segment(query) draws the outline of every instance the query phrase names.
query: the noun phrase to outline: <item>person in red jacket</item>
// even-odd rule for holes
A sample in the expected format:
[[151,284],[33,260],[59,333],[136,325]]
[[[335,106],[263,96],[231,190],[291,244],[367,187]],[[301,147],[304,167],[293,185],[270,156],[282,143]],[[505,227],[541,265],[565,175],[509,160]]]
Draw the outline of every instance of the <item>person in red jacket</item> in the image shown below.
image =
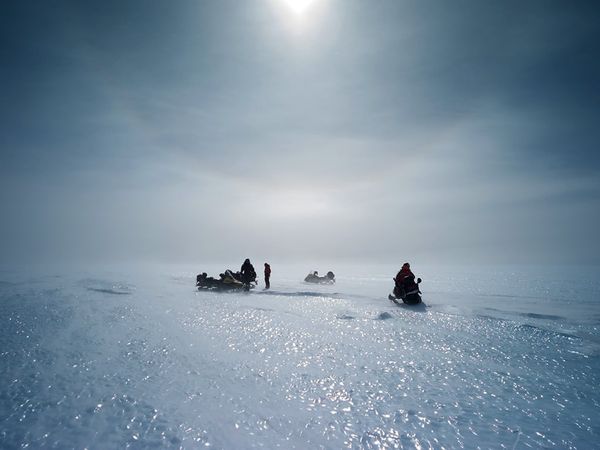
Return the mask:
[[264,265],[264,271],[265,285],[265,289],[269,289],[270,287],[270,281],[271,269],[269,264],[265,262]]
[[404,298],[405,293],[413,289],[415,285],[415,276],[410,269],[410,264],[406,261],[394,279],[395,283],[394,295],[399,298]]

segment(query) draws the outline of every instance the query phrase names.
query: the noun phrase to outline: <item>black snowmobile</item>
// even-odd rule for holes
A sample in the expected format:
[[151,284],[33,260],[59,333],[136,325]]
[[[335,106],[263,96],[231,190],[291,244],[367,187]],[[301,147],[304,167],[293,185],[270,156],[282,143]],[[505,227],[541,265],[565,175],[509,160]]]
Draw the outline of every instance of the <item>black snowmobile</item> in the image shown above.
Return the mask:
[[197,275],[196,285],[199,290],[224,291],[248,291],[255,286],[250,282],[248,283],[243,283],[239,273],[235,274],[230,270],[226,270],[224,273],[220,274],[219,280],[212,277],[208,277],[206,273],[204,273]]
[[320,277],[316,271],[312,273],[310,273],[305,277],[304,281],[309,283],[322,284],[334,284],[335,282],[335,276],[333,272],[329,271],[326,275],[327,276]]
[[421,292],[418,285],[422,282],[421,278],[417,279],[416,284],[413,277],[410,282],[406,283],[402,286],[395,286],[393,294],[388,295],[389,300],[397,304],[401,304],[399,300],[401,300],[403,304],[414,305],[422,303]]

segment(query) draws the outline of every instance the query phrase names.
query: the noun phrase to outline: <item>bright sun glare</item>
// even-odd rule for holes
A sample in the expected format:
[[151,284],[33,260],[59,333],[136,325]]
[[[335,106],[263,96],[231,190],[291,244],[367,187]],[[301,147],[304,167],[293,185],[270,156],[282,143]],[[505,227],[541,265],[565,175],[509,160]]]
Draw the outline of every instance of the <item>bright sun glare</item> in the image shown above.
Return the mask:
[[314,1],[315,0],[284,0],[285,3],[297,14],[303,14]]

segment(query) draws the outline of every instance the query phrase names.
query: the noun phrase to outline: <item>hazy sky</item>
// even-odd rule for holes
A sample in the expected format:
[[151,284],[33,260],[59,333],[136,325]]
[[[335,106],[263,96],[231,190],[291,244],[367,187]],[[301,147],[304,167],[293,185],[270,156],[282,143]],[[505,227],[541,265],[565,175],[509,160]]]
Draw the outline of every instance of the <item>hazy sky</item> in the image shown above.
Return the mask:
[[459,263],[600,263],[600,7],[596,2],[516,1],[313,0],[301,11],[289,0],[105,1],[3,1],[0,10],[0,260],[91,260],[156,259],[174,261],[339,259]]

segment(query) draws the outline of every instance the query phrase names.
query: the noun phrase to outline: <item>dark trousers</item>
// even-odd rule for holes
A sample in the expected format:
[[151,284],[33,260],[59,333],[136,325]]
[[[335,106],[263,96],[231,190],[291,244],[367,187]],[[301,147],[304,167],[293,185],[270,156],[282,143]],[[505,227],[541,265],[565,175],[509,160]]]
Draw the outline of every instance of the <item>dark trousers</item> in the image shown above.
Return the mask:
[[270,278],[269,276],[265,276],[265,289],[269,289],[270,287]]

